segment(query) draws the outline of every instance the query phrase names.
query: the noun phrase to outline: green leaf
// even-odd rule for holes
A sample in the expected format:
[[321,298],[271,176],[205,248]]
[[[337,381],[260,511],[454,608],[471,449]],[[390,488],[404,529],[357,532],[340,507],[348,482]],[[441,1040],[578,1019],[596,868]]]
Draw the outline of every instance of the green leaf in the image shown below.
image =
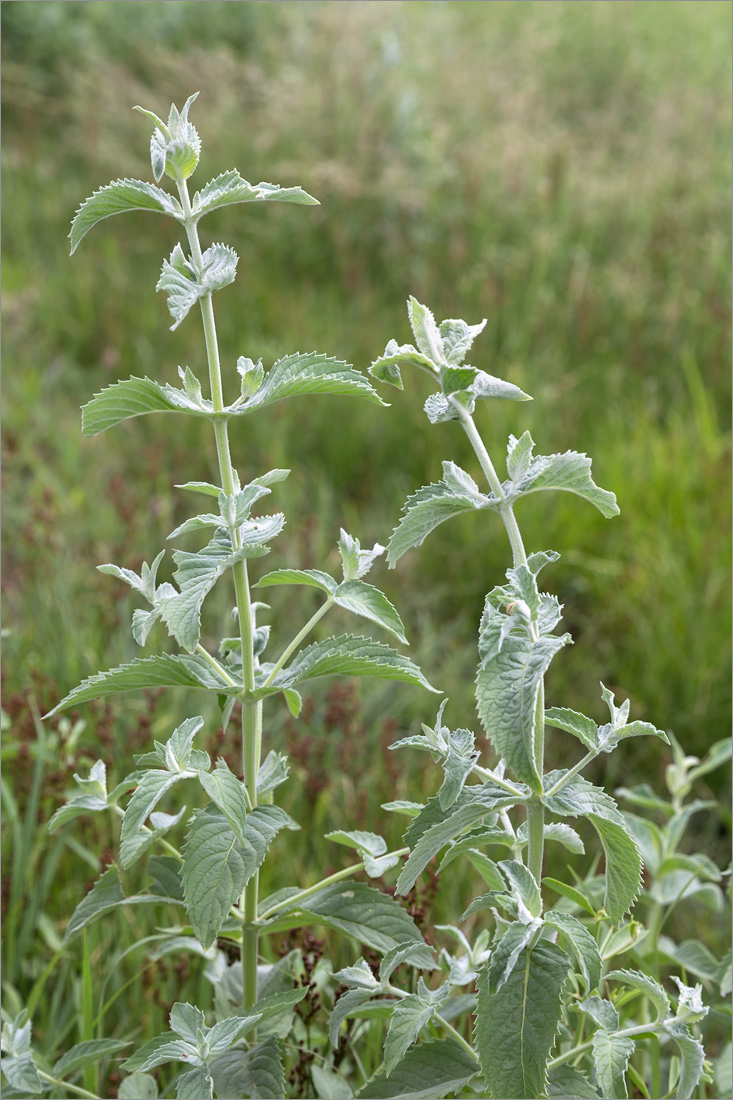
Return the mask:
[[280,514],[275,517],[264,517],[260,525],[262,539],[247,541],[234,551],[229,535],[220,530],[200,552],[174,551],[173,555],[178,567],[175,576],[180,592],[160,600],[161,616],[169,631],[181,647],[193,652],[198,644],[200,636],[200,615],[203,602],[220,576],[236,563],[250,557],[261,556],[269,552],[264,540],[276,537],[284,524],[284,517]]
[[657,981],[641,972],[621,969],[608,972],[605,976],[606,980],[616,980],[643,993],[653,1004],[657,1014],[657,1023],[664,1020],[671,1015],[671,1008],[669,999],[664,989]]
[[620,1029],[620,1021],[618,1011],[613,1003],[593,994],[578,1004],[579,1009],[590,1017],[597,1026],[608,1032],[614,1032]]
[[330,1068],[313,1063],[310,1067],[310,1073],[318,1100],[351,1100],[353,1093],[347,1082],[341,1075]]
[[[537,933],[541,926],[541,920],[534,919],[527,923],[517,920],[510,923],[503,934],[492,946],[488,974],[488,993],[492,995],[499,992],[510,978],[519,961],[520,956],[532,941],[536,939]],[[523,958],[526,965],[526,954]]]
[[551,1068],[548,1074],[548,1090],[547,1094],[550,1100],[598,1100],[598,1094],[582,1072],[565,1064]]
[[293,822],[285,812],[276,806],[259,806],[247,815],[244,845],[240,842],[224,814],[210,804],[206,809],[195,814],[187,838],[184,851],[183,880],[185,902],[194,933],[204,949],[208,949],[215,940],[231,908],[262,863],[272,839],[284,827],[293,827]]
[[211,414],[205,404],[196,405],[185,398],[181,391],[172,386],[162,386],[147,377],[142,378],[134,377],[115,383],[94,396],[82,409],[82,431],[85,436],[92,437],[127,419],[155,412],[183,412],[208,418]]
[[[12,1088],[18,1090],[17,1095],[28,1096],[39,1096],[48,1087],[39,1077],[33,1061],[31,1051],[27,1051],[19,1055],[3,1055],[2,1060],[2,1071]],[[4,1095],[8,1094],[3,1090]]]
[[488,322],[486,318],[478,324],[470,326],[463,320],[457,319],[446,319],[438,326],[446,362],[452,366],[459,366],[472,346],[474,340],[483,330]]
[[158,812],[150,815],[151,823],[153,827],[150,832],[140,832],[125,838],[120,844],[120,862],[123,868],[128,868],[135,862],[174,826],[180,822],[186,812],[186,808],[184,805],[176,815],[170,815]]
[[175,245],[169,260],[164,261],[160,278],[155,288],[168,294],[168,308],[174,320],[171,330],[176,329],[195,303],[201,298],[232,283],[235,278],[238,259],[236,252],[228,246],[221,244],[213,244],[203,252],[201,267],[185,256],[180,244]]
[[81,789],[82,793],[73,796],[66,805],[62,806],[54,813],[47,826],[47,832],[52,833],[65,824],[80,815],[107,810],[112,804],[108,799],[106,787],[106,767],[102,761],[96,761],[90,771],[89,779],[84,779],[74,772],[74,780]]
[[379,987],[376,983],[372,989],[358,988],[353,988],[339,995],[329,1016],[329,1041],[334,1048],[338,1047],[339,1041],[339,1032],[342,1024],[348,1016],[354,1013],[371,999],[373,993],[377,991]]
[[179,202],[165,191],[154,185],[135,179],[118,179],[95,192],[80,206],[74,218],[69,236],[72,255],[88,231],[101,220],[119,213],[130,210],[149,210],[165,214],[183,222],[183,213]]
[[542,912],[542,901],[540,889],[531,871],[521,863],[515,860],[501,860],[498,865],[501,869],[512,893],[526,911],[521,919],[539,918]]
[[183,1072],[176,1080],[176,1094],[177,1100],[213,1100],[213,1092],[214,1084],[209,1067],[204,1064]]
[[573,887],[559,880],[549,877],[543,877],[543,884],[547,886],[555,892],[567,898],[575,904],[586,911],[592,917],[596,917],[596,911],[586,897],[579,891]]
[[[603,791],[576,775],[555,795],[542,799],[549,810],[560,816],[583,816],[589,819],[599,835],[606,858],[606,876],[605,907],[610,918],[616,925],[621,922],[625,913],[631,908],[640,889],[641,859],[638,848],[612,798]],[[562,778],[563,772],[555,771],[544,776],[548,790]]]
[[231,412],[241,414],[272,404],[288,397],[315,394],[349,395],[358,396],[380,405],[384,403],[365,377],[348,364],[315,352],[307,353],[295,353],[278,360],[266,374],[259,388],[248,400],[232,407]]
[[125,812],[121,832],[121,843],[126,842],[138,833],[149,815],[166,792],[179,781],[186,777],[187,773],[156,770],[149,770],[141,777],[131,800]]
[[498,506],[499,501],[491,495],[482,494],[472,478],[452,462],[443,462],[444,478],[439,482],[423,487],[410,497],[403,508],[404,515],[388,543],[388,561],[391,568],[407,550],[420,546],[428,535],[443,522],[462,513]]
[[387,870],[399,862],[399,857],[392,854],[387,855],[387,844],[383,837],[371,832],[359,831],[337,831],[325,835],[325,839],[334,841],[356,849],[364,862],[366,873],[371,877],[379,878]]
[[484,970],[479,976],[476,1021],[476,1040],[481,1066],[488,1089],[487,1096],[499,1100],[543,1095],[547,1087],[547,1063],[557,1032],[561,1014],[561,993],[568,976],[571,960],[558,946],[546,941],[539,941],[532,949],[524,948],[511,975],[498,992],[492,994],[489,990],[488,972]]
[[328,675],[344,675],[376,677],[410,683],[437,692],[427,681],[417,666],[393,649],[367,638],[343,635],[315,643],[296,654],[291,663],[274,677],[268,688],[260,688],[254,694],[259,697],[275,693],[310,679]]
[[446,844],[482,820],[489,813],[523,801],[490,781],[479,786],[464,787],[457,801],[445,812],[441,810],[438,799],[431,799],[426,810],[422,812],[407,832],[405,839],[412,850],[395,887],[396,893],[407,894],[430,861]]
[[601,977],[601,958],[597,943],[590,931],[576,918],[570,914],[553,911],[545,913],[545,923],[554,927],[568,940],[576,959],[586,985],[586,992],[590,994],[599,984]]
[[395,969],[403,963],[419,969],[434,970],[438,968],[434,960],[432,949],[425,943],[409,943],[399,945],[387,953],[381,961],[379,974],[381,982],[388,982]]
[[553,658],[562,647],[571,641],[570,635],[540,637],[535,641],[524,635],[511,634],[506,637],[500,651],[479,669],[476,684],[476,694],[479,717],[496,750],[519,779],[540,790],[542,782],[537,770],[535,737],[536,733],[537,705],[542,679]]
[[425,1041],[412,1048],[392,1071],[388,1080],[384,1072],[377,1073],[356,1095],[356,1100],[397,1100],[401,1098],[412,1100],[437,1100],[459,1092],[478,1072],[477,1063],[466,1050],[451,1039],[431,1042]]
[[443,366],[440,371],[441,382],[443,393],[430,395],[426,401],[424,408],[430,422],[434,424],[459,419],[461,414],[455,403],[463,407],[469,415],[474,413],[476,398],[497,398],[518,401],[533,400],[530,396],[515,385],[472,367],[452,368]]
[[114,1039],[100,1039],[82,1042],[75,1045],[56,1062],[53,1068],[53,1075],[59,1079],[67,1076],[88,1065],[95,1065],[129,1045],[129,1041],[125,1041]]
[[[522,477],[506,486],[511,496],[524,495],[546,489],[554,489],[572,492],[584,498],[594,505],[607,519],[619,514],[615,494],[600,488],[593,482],[591,475],[591,460],[584,454],[572,451],[561,454],[535,457],[529,462],[523,457],[524,472]],[[524,457],[532,452],[525,444],[522,451]]]
[[168,686],[199,688],[228,695],[239,695],[243,686],[233,686],[220,676],[204,657],[185,655],[160,655],[139,660],[89,677],[67,695],[46,717],[50,717],[69,707],[124,691],[137,690]]
[[242,178],[236,170],[229,170],[219,175],[194,194],[192,201],[192,211],[195,222],[211,211],[225,206],[244,202],[259,201],[282,201],[307,205],[319,205],[318,201],[299,187],[282,188],[278,185],[263,183],[252,185]]
[[676,1021],[669,1021],[665,1029],[677,1046],[680,1061],[679,1074],[675,1094],[676,1100],[690,1100],[703,1072],[705,1053],[702,1043],[695,1038],[688,1027]]
[[444,361],[444,352],[442,336],[432,313],[428,308],[417,301],[414,297],[410,296],[407,303],[409,319],[419,351],[437,365]]
[[635,1049],[634,1040],[617,1035],[613,1035],[599,1028],[593,1036],[592,1047],[596,1079],[601,1091],[602,1097],[612,1100],[624,1100],[628,1096],[625,1075],[629,1060]]
[[343,578],[345,582],[359,580],[370,571],[376,559],[384,553],[384,547],[377,543],[370,549],[362,549],[360,540],[348,534],[345,530],[341,527],[338,547],[342,565]]
[[231,1050],[213,1060],[211,1068],[216,1096],[221,1100],[237,1096],[247,1096],[254,1100],[284,1096],[286,1088],[284,1077],[282,1044],[276,1036],[270,1036],[249,1050]]
[[545,720],[548,725],[561,729],[574,735],[591,751],[596,751],[599,747],[598,727],[596,723],[582,714],[566,708],[547,708],[545,712]]
[[308,585],[319,589],[330,595],[335,591],[338,586],[336,581],[329,575],[319,570],[278,569],[260,578],[252,587],[256,588],[283,585]]
[[175,898],[149,894],[124,896],[116,867],[112,866],[101,876],[92,889],[77,906],[68,923],[63,941],[64,946],[87,925],[95,921],[104,914],[122,904],[129,905],[162,903],[177,903]]
[[247,803],[242,783],[229,769],[224,760],[219,760],[215,769],[209,773],[202,771],[198,773],[201,784],[205,791],[224,815],[240,843],[246,844]]
[[141,1073],[137,1071],[123,1079],[119,1087],[118,1094],[119,1100],[158,1100],[159,1095],[155,1078],[151,1075]]
[[295,901],[290,908],[283,908],[273,922],[274,927],[300,927],[308,920],[339,931],[383,954],[403,943],[422,943],[423,939],[419,930],[411,917],[392,897],[362,883],[347,881],[332,884],[306,899],[301,906]]
[[429,991],[422,978],[418,978],[418,994],[411,994],[398,1001],[392,1013],[384,1046],[384,1057],[385,1071],[387,1078],[417,1039],[421,1030],[427,1025],[434,1015],[438,1005],[439,997]]
[[384,594],[376,588],[360,580],[355,579],[345,581],[336,588],[333,598],[336,604],[383,627],[392,633],[405,645],[409,644],[404,634],[404,627],[397,611]]

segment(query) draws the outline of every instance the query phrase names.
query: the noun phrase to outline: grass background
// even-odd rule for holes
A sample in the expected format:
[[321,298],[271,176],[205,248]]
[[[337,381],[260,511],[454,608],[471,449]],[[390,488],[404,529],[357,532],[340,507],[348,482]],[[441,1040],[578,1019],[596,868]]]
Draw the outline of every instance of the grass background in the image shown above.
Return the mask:
[[[517,509],[528,550],[557,549],[562,560],[542,575],[559,597],[576,644],[552,665],[547,701],[603,718],[598,681],[632,700],[632,714],[673,732],[693,755],[728,733],[730,714],[730,9],[718,2],[443,2],[67,2],[2,5],[4,662],[6,836],[22,854],[5,863],[3,889],[11,920],[5,988],[11,1002],[55,995],[55,1012],[43,1013],[49,1049],[63,1041],[63,1005],[79,995],[66,959],[38,986],[79,893],[80,874],[93,879],[114,840],[93,823],[49,843],[40,830],[76,770],[105,755],[118,778],[130,768],[132,752],[202,705],[199,696],[127,697],[80,711],[83,731],[61,721],[41,735],[36,715],[90,673],[135,657],[127,589],[94,570],[103,561],[134,567],[152,558],[192,504],[173,484],[210,476],[214,443],[178,419],[145,418],[88,441],[79,432],[79,406],[103,386],[134,373],[174,382],[178,363],[205,375],[203,341],[194,314],[174,334],[154,283],[177,237],[173,223],[140,212],[101,224],[70,261],[66,236],[76,207],[95,189],[120,175],[149,179],[148,124],[129,108],[138,103],[161,114],[199,89],[192,117],[204,143],[195,186],[235,165],[246,179],[301,185],[321,200],[320,208],[234,207],[206,218],[202,235],[234,245],[241,257],[237,282],[215,299],[225,382],[234,393],[236,356],[264,359],[315,348],[366,369],[390,338],[410,340],[404,300],[412,293],[441,317],[489,318],[471,361],[533,394],[534,404],[485,403],[476,417],[498,467],[510,432],[532,431],[538,453],[588,451],[597,483],[616,492],[622,515],[609,522],[573,495],[538,494]],[[422,412],[424,381],[413,374],[387,410],[336,399],[293,401],[233,432],[233,451],[243,477],[284,465],[294,472],[277,492],[289,526],[264,567],[332,567],[340,525],[369,543],[386,542],[409,492],[439,478],[442,459],[477,471],[458,425],[429,426]],[[335,868],[340,854],[319,840],[316,826],[385,829],[381,800],[423,797],[436,778],[411,756],[386,752],[388,742],[435,715],[435,703],[416,689],[375,684],[316,692],[299,726],[272,710],[269,743],[292,752],[296,775],[288,809],[313,821],[298,859],[304,868]],[[446,720],[477,728],[472,695],[476,632],[485,592],[502,579],[510,557],[499,521],[483,515],[448,523],[392,570],[372,574],[403,614],[414,660],[450,698]],[[667,755],[659,743],[638,741],[608,758],[595,778],[610,788],[633,777],[659,786]],[[730,817],[726,776],[708,779],[723,806],[720,816],[698,817],[691,844],[725,860]],[[308,599],[272,592],[274,638],[283,644],[313,608]],[[205,639],[215,645],[230,596],[216,593],[204,621]],[[549,750],[550,767],[574,759],[560,734]]]

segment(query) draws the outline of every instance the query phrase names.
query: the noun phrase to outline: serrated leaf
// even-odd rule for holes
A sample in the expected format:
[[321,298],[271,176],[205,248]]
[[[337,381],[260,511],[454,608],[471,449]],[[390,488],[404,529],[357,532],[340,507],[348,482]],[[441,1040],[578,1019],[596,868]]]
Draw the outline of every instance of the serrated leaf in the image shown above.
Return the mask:
[[381,982],[388,982],[395,969],[404,962],[417,969],[430,970],[438,969],[434,959],[432,949],[425,943],[410,943],[399,945],[386,953],[381,962],[379,974]]
[[665,1020],[671,1013],[671,1006],[667,995],[663,987],[654,979],[640,972],[621,969],[608,972],[605,976],[606,980],[615,980],[620,981],[625,985],[642,992],[652,1003],[657,1013],[657,1021]]
[[244,845],[240,842],[224,814],[210,806],[199,812],[193,818],[184,849],[183,880],[185,902],[194,933],[204,949],[208,949],[216,938],[231,908],[264,860],[270,842],[281,829],[294,824],[287,814],[277,806],[259,806],[247,815]]
[[537,770],[535,737],[536,733],[537,703],[542,679],[552,660],[562,647],[571,641],[570,635],[540,637],[536,642],[526,636],[511,634],[505,638],[502,649],[479,669],[476,684],[477,709],[484,728],[496,750],[519,779],[536,789],[541,789],[541,779]]
[[487,970],[479,975],[476,1020],[476,1040],[481,1066],[488,1089],[487,1096],[499,1100],[514,1097],[539,1096],[547,1090],[547,1062],[556,1036],[561,1014],[561,993],[568,976],[571,960],[557,945],[541,940],[532,949],[524,948],[510,976],[498,992],[490,994]]
[[177,396],[183,392],[171,386],[162,386],[147,377],[141,378],[133,376],[129,379],[117,382],[96,394],[82,409],[82,431],[85,436],[92,437],[127,419],[155,412],[183,412],[208,418],[211,414],[205,405],[198,405]]
[[597,751],[599,747],[599,738],[598,727],[596,723],[582,714],[566,708],[547,708],[545,712],[545,720],[548,725],[561,729],[574,735],[591,751]]
[[597,1026],[612,1033],[620,1029],[620,1021],[618,1011],[612,1002],[598,996],[592,995],[579,1003],[578,1007],[592,1019]]
[[175,899],[156,895],[140,895],[124,896],[116,867],[110,867],[100,878],[91,890],[77,906],[68,923],[63,941],[64,946],[82,929],[119,905],[151,904],[164,902],[175,903]]
[[634,1040],[617,1035],[612,1035],[600,1028],[593,1036],[592,1047],[596,1079],[601,1091],[602,1097],[612,1100],[624,1100],[628,1096],[625,1075],[629,1060],[635,1049]]
[[265,575],[252,585],[253,588],[278,586],[279,585],[305,585],[318,588],[330,595],[335,591],[338,586],[336,581],[329,575],[319,570],[279,569]]
[[137,1071],[123,1079],[119,1087],[118,1094],[118,1100],[158,1100],[159,1095],[155,1078],[151,1075],[141,1073]]
[[599,1095],[582,1072],[566,1064],[551,1068],[548,1074],[548,1090],[547,1094],[550,1100],[598,1100]]
[[430,1042],[423,1042],[409,1050],[387,1079],[384,1072],[377,1073],[356,1095],[356,1100],[397,1100],[401,1098],[412,1100],[437,1100],[459,1092],[478,1072],[478,1065],[472,1056],[452,1039]]
[[176,1081],[176,1100],[213,1100],[213,1094],[214,1085],[210,1070],[207,1065],[200,1065],[179,1075]]
[[461,365],[471,347],[475,338],[482,332],[487,323],[487,319],[482,320],[479,324],[469,326],[463,319],[446,319],[440,323],[439,330],[442,341],[443,350],[446,362],[453,366]]
[[334,603],[385,628],[393,634],[405,645],[409,644],[404,634],[404,628],[401,618],[392,604],[380,590],[360,580],[354,579],[342,582],[336,589],[333,595]]
[[162,813],[154,813],[150,815],[153,827],[150,832],[141,832],[131,835],[120,842],[120,862],[123,868],[128,868],[135,862],[152,846],[173,827],[179,823],[186,811],[185,805],[175,816]]
[[421,1030],[427,1025],[434,1015],[437,1007],[437,998],[430,995],[421,977],[418,981],[418,993],[409,995],[398,1001],[392,1013],[384,1046],[385,1073],[388,1078],[394,1069],[417,1039]]
[[546,489],[554,489],[568,491],[580,496],[592,503],[607,519],[619,514],[615,494],[600,488],[594,483],[591,474],[591,460],[587,455],[569,450],[563,454],[536,457],[532,461],[523,478],[513,488],[512,495],[524,495]]
[[[599,835],[606,858],[606,877],[605,908],[612,921],[617,925],[621,922],[625,913],[631,908],[640,888],[641,860],[638,848],[612,798],[603,791],[576,775],[555,795],[547,797],[543,800],[549,809],[560,816],[583,816],[589,819]],[[551,772],[544,777],[548,789],[562,776],[563,772]]]
[[676,1021],[671,1021],[666,1025],[665,1030],[671,1037],[677,1046],[679,1057],[679,1076],[676,1086],[675,1096],[677,1100],[690,1100],[703,1072],[705,1056],[705,1052],[701,1042],[694,1037],[688,1027]]
[[176,329],[195,303],[201,298],[232,283],[235,279],[238,259],[236,252],[228,246],[221,244],[213,244],[203,252],[201,268],[184,256],[180,243],[175,245],[169,260],[164,261],[161,275],[155,290],[165,292],[168,297],[168,308],[174,320],[171,330]]
[[377,984],[373,989],[353,988],[339,995],[329,1016],[329,1041],[334,1048],[338,1047],[340,1027],[347,1017],[369,1001],[373,993],[379,989]]
[[586,991],[589,995],[599,984],[601,977],[601,958],[597,943],[588,929],[576,918],[570,914],[551,911],[545,914],[545,923],[554,927],[567,938],[571,946],[586,985]]
[[233,686],[220,676],[204,658],[198,656],[159,655],[134,661],[128,664],[89,677],[67,695],[46,717],[51,717],[70,706],[130,690],[144,690],[157,687],[176,686],[214,691],[227,695],[240,695],[243,685]]
[[125,842],[138,833],[149,815],[166,792],[179,781],[186,777],[186,772],[173,772],[158,770],[151,770],[144,773],[126,810],[121,829],[121,842]]
[[238,415],[272,404],[288,397],[313,394],[352,395],[361,397],[380,405],[384,403],[365,377],[349,364],[315,352],[288,355],[277,361],[266,374],[258,390],[246,401],[232,407],[229,411]]
[[535,938],[542,921],[536,920],[526,923],[517,920],[510,923],[505,931],[492,946],[488,974],[488,993],[492,995],[500,991],[509,979],[518,963],[520,955]]
[[445,775],[438,796],[441,807],[444,811],[454,804],[464,787],[466,781],[472,773],[474,765],[480,753],[475,749],[475,734],[467,729],[459,729],[452,732],[447,732],[447,751],[442,763]]
[[390,340],[386,346],[384,354],[371,363],[369,371],[378,381],[390,384],[401,390],[403,386],[401,376],[400,367],[405,365],[414,366],[426,370],[433,375],[437,374],[437,369],[432,360],[418,351],[411,345],[398,345],[395,340]]
[[54,1064],[53,1075],[58,1078],[62,1078],[85,1066],[96,1065],[104,1059],[124,1048],[130,1042],[114,1039],[101,1039],[81,1042],[71,1048]]
[[284,754],[271,750],[259,768],[257,779],[257,797],[261,800],[263,796],[274,790],[287,779],[289,772],[289,766],[288,759]]
[[405,838],[412,850],[395,887],[396,893],[405,894],[411,889],[419,875],[442,847],[480,821],[489,813],[523,801],[490,781],[480,786],[464,788],[456,802],[446,812],[440,811],[438,799],[429,801],[427,811],[423,811],[408,831]]
[[[30,1051],[17,1055],[2,1055],[2,1071],[12,1088],[18,1090],[16,1095],[29,1096],[40,1096],[47,1086],[40,1079],[32,1059],[32,1055]],[[4,1088],[2,1093],[7,1094]]]
[[126,178],[112,182],[95,192],[80,206],[73,220],[69,238],[71,242],[71,254],[74,253],[80,242],[89,230],[100,221],[110,216],[130,210],[147,210],[162,213],[182,222],[183,213],[179,202],[165,191],[157,186],[139,180]]
[[444,359],[443,341],[432,312],[418,301],[411,295],[407,303],[408,315],[418,349],[436,365],[440,364]]
[[416,665],[393,649],[367,638],[343,635],[315,643],[298,653],[287,667],[281,670],[273,679],[268,689],[260,688],[255,693],[255,697],[271,694],[293,686],[307,680],[329,675],[346,675],[368,677],[376,677],[410,683],[436,692]]
[[242,783],[229,769],[225,761],[220,760],[212,772],[199,771],[199,777],[202,787],[226,818],[236,837],[242,844],[246,843],[247,802]]
[[221,1100],[236,1096],[247,1096],[254,1100],[285,1096],[282,1044],[276,1036],[270,1036],[248,1051],[232,1050],[214,1059],[211,1066],[216,1096]]
[[346,1080],[338,1073],[329,1067],[311,1064],[310,1071],[316,1093],[317,1100],[351,1100],[353,1093]]
[[293,926],[302,926],[304,918],[337,930],[383,954],[402,943],[422,943],[423,939],[419,930],[411,917],[394,899],[378,890],[361,883],[347,881],[333,884],[319,891],[300,904],[294,903],[290,909],[283,907],[284,923],[278,915],[274,923],[285,928],[294,918]]
[[277,185],[262,183],[252,185],[242,178],[237,170],[229,170],[207,183],[204,188],[194,194],[192,202],[193,217],[196,222],[207,213],[224,206],[251,201],[282,201],[307,205],[319,205],[318,201],[298,186],[284,188]]
[[421,545],[425,539],[435,528],[448,519],[466,512],[498,506],[499,502],[496,498],[471,490],[468,483],[461,484],[457,477],[458,471],[468,479],[468,475],[452,463],[444,463],[444,479],[420,489],[408,499],[403,509],[404,515],[389,541],[387,557],[391,568],[407,550]]

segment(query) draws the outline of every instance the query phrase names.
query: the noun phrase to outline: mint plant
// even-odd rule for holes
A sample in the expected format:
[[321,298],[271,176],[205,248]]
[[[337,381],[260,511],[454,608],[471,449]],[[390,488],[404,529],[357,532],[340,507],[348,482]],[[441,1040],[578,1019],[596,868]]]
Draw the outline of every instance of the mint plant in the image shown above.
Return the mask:
[[[701,763],[647,721],[631,720],[628,704],[600,685],[608,720],[601,724],[571,708],[545,705],[545,674],[571,636],[557,632],[563,608],[539,583],[540,572],[560,559],[555,550],[526,551],[514,509],[521,498],[543,490],[570,490],[612,518],[618,511],[614,495],[593,483],[590,459],[574,452],[536,457],[529,432],[508,441],[506,481],[500,479],[472,415],[479,398],[530,400],[520,389],[464,362],[485,323],[441,322],[413,297],[407,306],[416,345],[390,344],[370,369],[375,380],[402,388],[402,366],[424,370],[438,387],[424,405],[431,425],[457,421],[470,439],[485,485],[453,462],[443,462],[443,478],[411,495],[385,552],[391,567],[447,519],[475,509],[498,512],[509,538],[512,560],[504,582],[487,593],[479,630],[475,703],[494,755],[484,762],[474,731],[446,726],[444,699],[434,721],[390,746],[429,753],[445,773],[438,791],[424,803],[393,801],[383,808],[409,817],[404,847],[392,852],[378,833],[337,828],[327,838],[355,851],[358,860],[346,870],[260,898],[260,871],[297,824],[275,800],[288,775],[288,760],[267,741],[270,708],[285,704],[296,718],[310,680],[333,675],[380,677],[434,690],[415,664],[385,643],[350,634],[309,642],[316,625],[336,605],[406,642],[402,621],[385,594],[364,579],[385,551],[340,531],[340,574],[283,566],[251,578],[249,561],[269,554],[284,526],[284,514],[259,511],[289,471],[244,472],[235,466],[229,436],[240,445],[240,419],[286,398],[329,393],[384,404],[367,378],[347,364],[314,352],[286,355],[269,368],[243,354],[237,361],[237,397],[226,403],[212,296],[235,280],[238,257],[230,245],[201,243],[199,221],[224,205],[265,202],[316,203],[302,188],[248,183],[235,170],[225,172],[191,196],[187,182],[199,163],[200,139],[188,117],[195,95],[179,111],[172,105],[167,123],[150,111],[152,183],[118,179],[86,199],[71,225],[72,253],[98,221],[130,209],[163,213],[184,229],[188,251],[176,243],[158,279],[176,328],[199,304],[207,350],[208,389],[191,367],[179,368],[180,385],[134,376],[104,389],[83,408],[82,429],[90,437],[140,415],[169,412],[209,422],[216,440],[217,469],[177,488],[207,498],[207,508],[171,531],[175,572],[165,580],[165,550],[137,571],[107,563],[99,570],[129,585],[143,604],[132,616],[133,639],[143,650],[169,633],[179,652],[156,653],[90,676],[49,713],[124,691],[179,687],[214,693],[226,728],[240,711],[241,777],[212,757],[203,716],[189,716],[135,760],[136,768],[111,787],[104,760],[74,778],[77,790],[49,821],[50,832],[64,830],[82,815],[110,814],[120,822],[119,854],[68,918],[63,945],[81,941],[85,1028],[78,1042],[54,1059],[35,1048],[27,1011],[4,1017],[2,1033],[4,1096],[26,1097],[61,1088],[74,1096],[97,1097],[101,1067],[124,1052],[121,1099],[311,1096],[322,1098],[627,1097],[629,1081],[645,1096],[690,1097],[708,1076],[699,1028],[709,1010],[687,972],[723,996],[730,992],[730,965],[696,940],[678,944],[662,932],[674,907],[693,897],[719,909],[724,903],[720,870],[705,856],[684,854],[681,845],[691,815],[710,806],[703,798],[685,802],[695,782],[729,757],[730,746],[720,742]],[[109,913],[153,907],[158,930],[139,944],[153,960],[184,952],[204,959],[214,1005],[191,1004],[185,987],[169,1012],[169,1030],[138,1045],[134,1019],[125,1035],[104,1037],[104,1002],[94,1015],[88,936],[92,925]],[[612,796],[580,775],[590,762],[639,735],[671,742],[675,758],[666,773],[670,802],[641,786],[617,791],[635,810],[622,814]],[[380,880],[400,866],[396,895],[408,894],[442,853],[436,874],[449,878],[463,861],[487,889],[454,905],[455,921],[426,937],[396,897],[354,876]],[[273,653],[258,591],[292,584],[317,589],[323,602],[280,651]],[[206,599],[218,582],[230,584],[234,626],[214,651],[202,643],[201,618]],[[545,846],[560,845],[572,859],[586,853],[577,819],[593,828],[600,854],[582,876],[571,863],[565,880],[546,875]],[[347,938],[350,963],[339,968],[307,930],[315,924]],[[552,728],[580,741],[577,764],[549,769]],[[286,932],[295,939],[278,959],[267,941]],[[629,916],[638,898],[647,924]],[[198,550],[189,535],[210,540]]]

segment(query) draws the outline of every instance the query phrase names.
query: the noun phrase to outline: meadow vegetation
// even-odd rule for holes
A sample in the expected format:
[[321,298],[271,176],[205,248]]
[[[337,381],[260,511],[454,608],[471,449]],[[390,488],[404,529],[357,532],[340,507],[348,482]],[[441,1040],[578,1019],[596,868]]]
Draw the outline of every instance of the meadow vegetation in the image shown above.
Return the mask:
[[[295,180],[322,202],[294,220],[274,205],[265,219],[240,208],[212,214],[212,232],[237,245],[245,261],[217,329],[223,362],[246,349],[270,362],[287,352],[318,347],[363,369],[404,325],[404,301],[411,292],[445,316],[488,317],[475,364],[540,398],[532,405],[490,402],[479,412],[485,440],[530,430],[546,453],[567,448],[592,453],[597,480],[615,491],[622,513],[609,523],[565,494],[522,506],[525,542],[561,550],[563,567],[548,578],[576,643],[552,672],[553,694],[566,700],[596,698],[599,678],[612,690],[633,687],[632,714],[674,734],[686,753],[700,757],[729,730],[729,679],[730,35],[726,7],[716,3],[310,3],[42,3],[3,5],[3,588],[4,1004],[8,1014],[28,1006],[47,1052],[117,1030],[126,985],[142,999],[140,1042],[161,1031],[183,980],[203,1004],[210,993],[201,961],[186,955],[144,959],[125,949],[152,932],[146,916],[114,917],[89,929],[81,977],[60,942],[83,876],[96,880],[117,843],[110,824],[95,820],[48,838],[44,826],[78,772],[101,755],[127,773],[132,755],[192,711],[181,693],[115,698],[43,724],[39,718],[82,678],[135,657],[129,591],[94,570],[110,560],[136,568],[187,514],[171,482],[199,478],[216,451],[189,422],[142,419],[89,441],[78,434],[79,407],[104,386],[133,373],[175,384],[177,364],[200,366],[205,350],[195,327],[170,333],[163,299],[151,293],[160,257],[170,250],[170,226],[141,212],[105,223],[70,265],[66,233],[81,198],[117,175],[150,177],[135,102],[165,110],[199,88],[195,124],[206,137],[200,173],[208,179],[231,161],[250,179]],[[358,530],[364,545],[387,541],[406,496],[435,479],[443,456],[471,469],[471,448],[454,425],[445,425],[439,453],[417,400],[343,414],[336,397],[310,403],[305,427],[287,404],[248,424],[239,446],[250,477],[279,466],[295,472],[277,491],[289,521],[282,539],[289,560],[305,570],[332,558],[340,525]],[[313,827],[296,837],[298,867],[340,868],[339,849],[318,839],[328,828],[378,829],[398,848],[401,828],[378,808],[387,798],[419,799],[435,788],[440,769],[383,749],[433,717],[418,687],[343,682],[310,694],[298,725],[285,716],[274,736],[293,759],[295,778],[281,804]],[[451,725],[474,727],[474,641],[487,585],[505,576],[505,542],[465,515],[377,579],[404,618],[413,658],[451,700]],[[663,795],[662,772],[673,756],[657,741],[643,739],[593,766],[606,789],[646,781]],[[722,768],[698,781],[698,797],[717,797],[720,810],[695,816],[687,844],[726,864],[730,790]],[[409,906],[425,928],[449,917],[431,882],[416,885]],[[275,623],[293,605],[301,622],[315,607],[311,595],[268,592]],[[119,952],[98,1003],[90,994],[89,968],[112,950]],[[724,955],[729,913],[708,913],[712,954]],[[680,941],[695,934],[695,914],[679,905],[671,922]],[[227,605],[215,593],[204,621],[204,640]],[[712,1055],[720,1051],[727,1019],[712,1016]],[[276,865],[268,871],[273,891],[293,875]],[[226,732],[219,750],[236,765]]]

